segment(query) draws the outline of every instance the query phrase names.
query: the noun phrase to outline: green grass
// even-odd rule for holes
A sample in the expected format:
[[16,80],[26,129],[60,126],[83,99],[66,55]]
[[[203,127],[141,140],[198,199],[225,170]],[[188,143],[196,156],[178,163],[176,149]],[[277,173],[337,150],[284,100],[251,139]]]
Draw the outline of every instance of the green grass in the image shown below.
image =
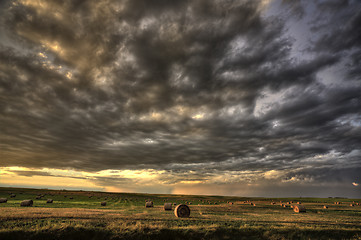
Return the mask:
[[[9,202],[0,204],[0,239],[147,239],[361,239],[361,206],[349,207],[350,202],[361,202],[357,199],[287,198],[278,199],[256,198],[243,198],[220,196],[199,196],[120,193],[89,192],[81,191],[65,191],[30,189],[0,188],[0,198],[7,197]],[[192,202],[190,206],[191,212],[190,218],[177,219],[172,211],[163,211],[164,202],[181,203]],[[284,208],[279,205],[280,201],[284,202],[293,201],[301,201],[307,208],[307,213],[296,213],[290,208]],[[34,207],[20,207],[20,202],[25,199],[34,199]],[[154,201],[154,208],[145,208],[145,203],[148,199]],[[48,198],[54,199],[54,203],[50,204],[45,203]],[[37,201],[35,197],[40,194],[46,195]],[[243,203],[249,201],[255,202],[256,206]],[[108,206],[101,206],[100,201],[106,201]],[[16,193],[16,198],[10,198],[10,193]],[[334,201],[342,202],[342,205],[333,205]],[[270,205],[271,201],[276,201],[277,205]],[[323,205],[328,205],[329,209],[323,209]],[[233,205],[227,204],[229,200]]]

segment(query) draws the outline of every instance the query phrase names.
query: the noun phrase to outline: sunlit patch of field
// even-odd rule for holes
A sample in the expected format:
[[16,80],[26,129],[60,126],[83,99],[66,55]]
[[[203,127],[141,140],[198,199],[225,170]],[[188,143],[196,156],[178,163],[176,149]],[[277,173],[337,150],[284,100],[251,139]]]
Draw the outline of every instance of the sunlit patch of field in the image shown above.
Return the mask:
[[[4,197],[8,198],[8,203],[0,203],[0,239],[127,239],[271,239],[361,239],[361,205],[350,206],[351,203],[361,201],[356,199],[318,199],[312,198],[292,199],[238,198],[234,197],[210,196],[157,195],[122,193],[109,193],[76,191],[58,191],[27,189],[18,189],[0,188],[0,198]],[[163,206],[165,202],[180,203],[188,203],[192,215],[188,218],[176,218],[173,211],[164,211]],[[294,205],[299,200],[307,209],[307,213],[295,213],[290,206]],[[20,202],[25,199],[33,199],[34,203],[33,207],[20,207]],[[145,200],[151,200],[155,203],[153,208],[145,208]],[[52,204],[45,203],[48,198],[55,200]],[[101,206],[100,201],[107,201],[107,206]],[[16,194],[15,198],[10,198],[10,193]],[[280,202],[286,204],[287,208],[280,206]],[[342,203],[335,206],[334,201],[338,201]],[[42,199],[34,199],[43,194]],[[328,209],[323,209],[324,205],[328,205]],[[287,204],[290,200],[295,203]],[[272,201],[277,204],[271,206]],[[255,203],[253,207],[249,202]]]

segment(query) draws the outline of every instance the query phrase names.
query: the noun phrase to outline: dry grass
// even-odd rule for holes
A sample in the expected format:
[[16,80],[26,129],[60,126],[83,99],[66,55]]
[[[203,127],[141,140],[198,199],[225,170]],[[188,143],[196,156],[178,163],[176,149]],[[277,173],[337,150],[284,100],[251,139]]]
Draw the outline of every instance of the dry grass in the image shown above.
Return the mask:
[[[354,239],[361,239],[361,206],[350,206],[351,200],[343,200],[341,205],[333,205],[332,199],[301,199],[307,210],[307,213],[295,213],[292,208],[284,208],[278,205],[270,205],[270,202],[280,202],[281,199],[241,199],[220,197],[161,195],[152,195],[126,194],[113,195],[104,193],[90,193],[93,197],[89,198],[90,192],[67,192],[66,196],[73,196],[73,200],[63,197],[64,193],[59,192],[59,194],[47,193],[45,195],[53,194],[54,204],[46,204],[46,200],[34,200],[34,207],[21,208],[18,203],[22,200],[37,195],[32,192],[18,195],[0,206],[0,239],[91,239],[91,236],[99,236],[93,239],[215,239],[223,238],[234,239]],[[190,199],[193,204],[189,205],[191,212],[190,218],[175,218],[173,211],[164,211],[164,201],[184,203]],[[154,203],[154,208],[144,208],[144,201],[150,197]],[[107,206],[102,207],[99,202],[107,197]],[[296,199],[282,199],[283,202],[290,202]],[[326,203],[330,207],[327,209],[322,208]],[[6,197],[6,195],[0,192],[0,197]],[[256,205],[251,207],[250,202]]]

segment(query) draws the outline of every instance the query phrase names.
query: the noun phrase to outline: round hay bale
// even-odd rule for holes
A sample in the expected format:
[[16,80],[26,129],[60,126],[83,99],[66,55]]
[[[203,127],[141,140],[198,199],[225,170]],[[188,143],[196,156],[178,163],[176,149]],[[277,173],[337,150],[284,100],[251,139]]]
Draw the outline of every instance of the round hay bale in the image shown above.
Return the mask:
[[172,210],[172,203],[164,203],[164,209],[165,211]]
[[103,201],[102,203],[101,201],[101,206],[106,206],[107,202]]
[[174,211],[175,216],[178,217],[186,218],[190,216],[190,209],[187,205],[183,204],[181,204],[177,206]]
[[324,205],[326,206],[323,206],[324,209],[328,209],[328,206]]
[[33,206],[33,200],[23,200],[20,204],[20,206]]
[[153,202],[151,201],[147,201],[145,205],[146,209],[147,208],[153,207]]
[[298,205],[303,204],[301,202],[297,202],[297,204],[300,204]]
[[11,193],[10,198],[15,198],[16,196],[16,194],[12,194]]
[[301,205],[295,205],[293,209],[294,209],[294,211],[298,213],[305,212],[306,212],[306,210],[305,206]]
[[6,203],[7,202],[7,198],[0,198],[0,203]]
[[53,199],[47,199],[47,203],[53,203]]
[[351,207],[355,206],[355,205],[351,203],[350,205]]

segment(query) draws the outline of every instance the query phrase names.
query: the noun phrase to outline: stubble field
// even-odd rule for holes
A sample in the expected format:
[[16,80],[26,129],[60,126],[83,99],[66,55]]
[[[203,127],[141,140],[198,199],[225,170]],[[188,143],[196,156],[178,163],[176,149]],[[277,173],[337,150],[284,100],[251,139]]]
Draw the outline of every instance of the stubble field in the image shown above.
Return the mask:
[[[247,198],[216,196],[166,195],[123,193],[114,193],[28,189],[0,188],[0,198],[8,198],[7,203],[0,203],[0,239],[149,239],[361,239],[361,208],[359,199],[325,198]],[[177,218],[172,211],[165,211],[163,206],[166,202],[177,204],[185,203],[190,207],[191,213],[189,218]],[[297,205],[297,201],[307,208],[305,213],[295,213],[291,207]],[[30,207],[20,207],[20,201],[31,198],[35,203]],[[153,201],[154,207],[146,208],[144,203],[148,200]],[[53,199],[53,203],[46,203],[47,199]],[[102,201],[106,201],[106,206],[100,206]],[[286,207],[281,206],[282,202]]]

